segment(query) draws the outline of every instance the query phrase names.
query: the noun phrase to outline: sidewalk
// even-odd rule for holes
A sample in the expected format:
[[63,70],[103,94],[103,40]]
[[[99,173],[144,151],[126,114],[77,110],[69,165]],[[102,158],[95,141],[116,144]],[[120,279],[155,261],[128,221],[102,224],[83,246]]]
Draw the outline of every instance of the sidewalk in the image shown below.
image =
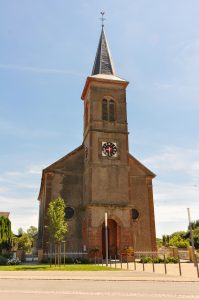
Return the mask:
[[171,282],[199,282],[199,280],[195,271],[195,269],[190,269],[189,266],[182,268],[182,276],[179,276],[178,273],[177,265],[170,265],[168,269],[168,273],[166,276],[164,273],[164,265],[156,265],[155,268],[158,272],[153,273],[151,269],[149,272],[149,267],[152,268],[152,266],[145,265],[146,272],[141,271],[142,266],[143,265],[139,264],[136,271],[133,271],[133,266],[129,266],[131,270],[113,271],[0,271],[0,280],[5,279],[31,280],[75,280],[98,281],[148,281]]

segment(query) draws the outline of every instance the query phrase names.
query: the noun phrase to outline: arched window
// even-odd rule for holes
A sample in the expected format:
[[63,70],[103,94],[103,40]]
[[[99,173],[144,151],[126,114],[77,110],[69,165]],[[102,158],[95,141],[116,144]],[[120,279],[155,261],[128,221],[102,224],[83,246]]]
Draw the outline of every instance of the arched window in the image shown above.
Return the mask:
[[108,121],[108,109],[107,100],[105,99],[103,99],[102,104],[102,120]]
[[111,122],[115,121],[115,104],[113,100],[110,100],[109,103],[109,121]]
[[111,99],[105,99],[105,97],[102,101],[102,120],[107,121],[114,122],[115,120],[115,101]]

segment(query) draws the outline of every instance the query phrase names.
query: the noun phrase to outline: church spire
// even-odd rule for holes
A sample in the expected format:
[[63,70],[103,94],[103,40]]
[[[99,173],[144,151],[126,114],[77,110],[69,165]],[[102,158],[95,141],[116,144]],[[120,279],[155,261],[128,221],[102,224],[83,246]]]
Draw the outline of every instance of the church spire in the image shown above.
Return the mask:
[[102,29],[98,46],[94,64],[92,72],[91,76],[92,75],[103,74],[112,75],[116,75],[113,63],[108,45],[104,29],[104,26],[102,22]]

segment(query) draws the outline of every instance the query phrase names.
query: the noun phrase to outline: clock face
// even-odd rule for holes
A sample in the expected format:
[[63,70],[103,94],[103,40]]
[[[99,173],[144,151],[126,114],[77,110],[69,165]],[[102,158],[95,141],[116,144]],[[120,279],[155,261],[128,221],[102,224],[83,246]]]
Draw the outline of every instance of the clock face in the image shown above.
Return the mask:
[[102,142],[102,156],[107,157],[117,157],[117,152],[118,152],[117,148],[117,144],[114,142]]

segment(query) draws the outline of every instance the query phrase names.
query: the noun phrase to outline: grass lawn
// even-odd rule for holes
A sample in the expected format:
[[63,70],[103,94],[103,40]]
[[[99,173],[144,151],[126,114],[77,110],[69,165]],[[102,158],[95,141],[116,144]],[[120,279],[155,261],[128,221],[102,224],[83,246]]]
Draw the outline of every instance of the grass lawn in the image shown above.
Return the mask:
[[28,265],[23,264],[25,265],[7,266],[0,266],[0,271],[105,271],[106,270],[111,271],[109,270],[113,271],[116,269],[112,268],[103,266],[104,267],[100,266],[87,264],[79,264],[60,266],[61,267],[56,266],[56,268],[53,264],[50,268],[50,265],[34,264],[26,264]]

